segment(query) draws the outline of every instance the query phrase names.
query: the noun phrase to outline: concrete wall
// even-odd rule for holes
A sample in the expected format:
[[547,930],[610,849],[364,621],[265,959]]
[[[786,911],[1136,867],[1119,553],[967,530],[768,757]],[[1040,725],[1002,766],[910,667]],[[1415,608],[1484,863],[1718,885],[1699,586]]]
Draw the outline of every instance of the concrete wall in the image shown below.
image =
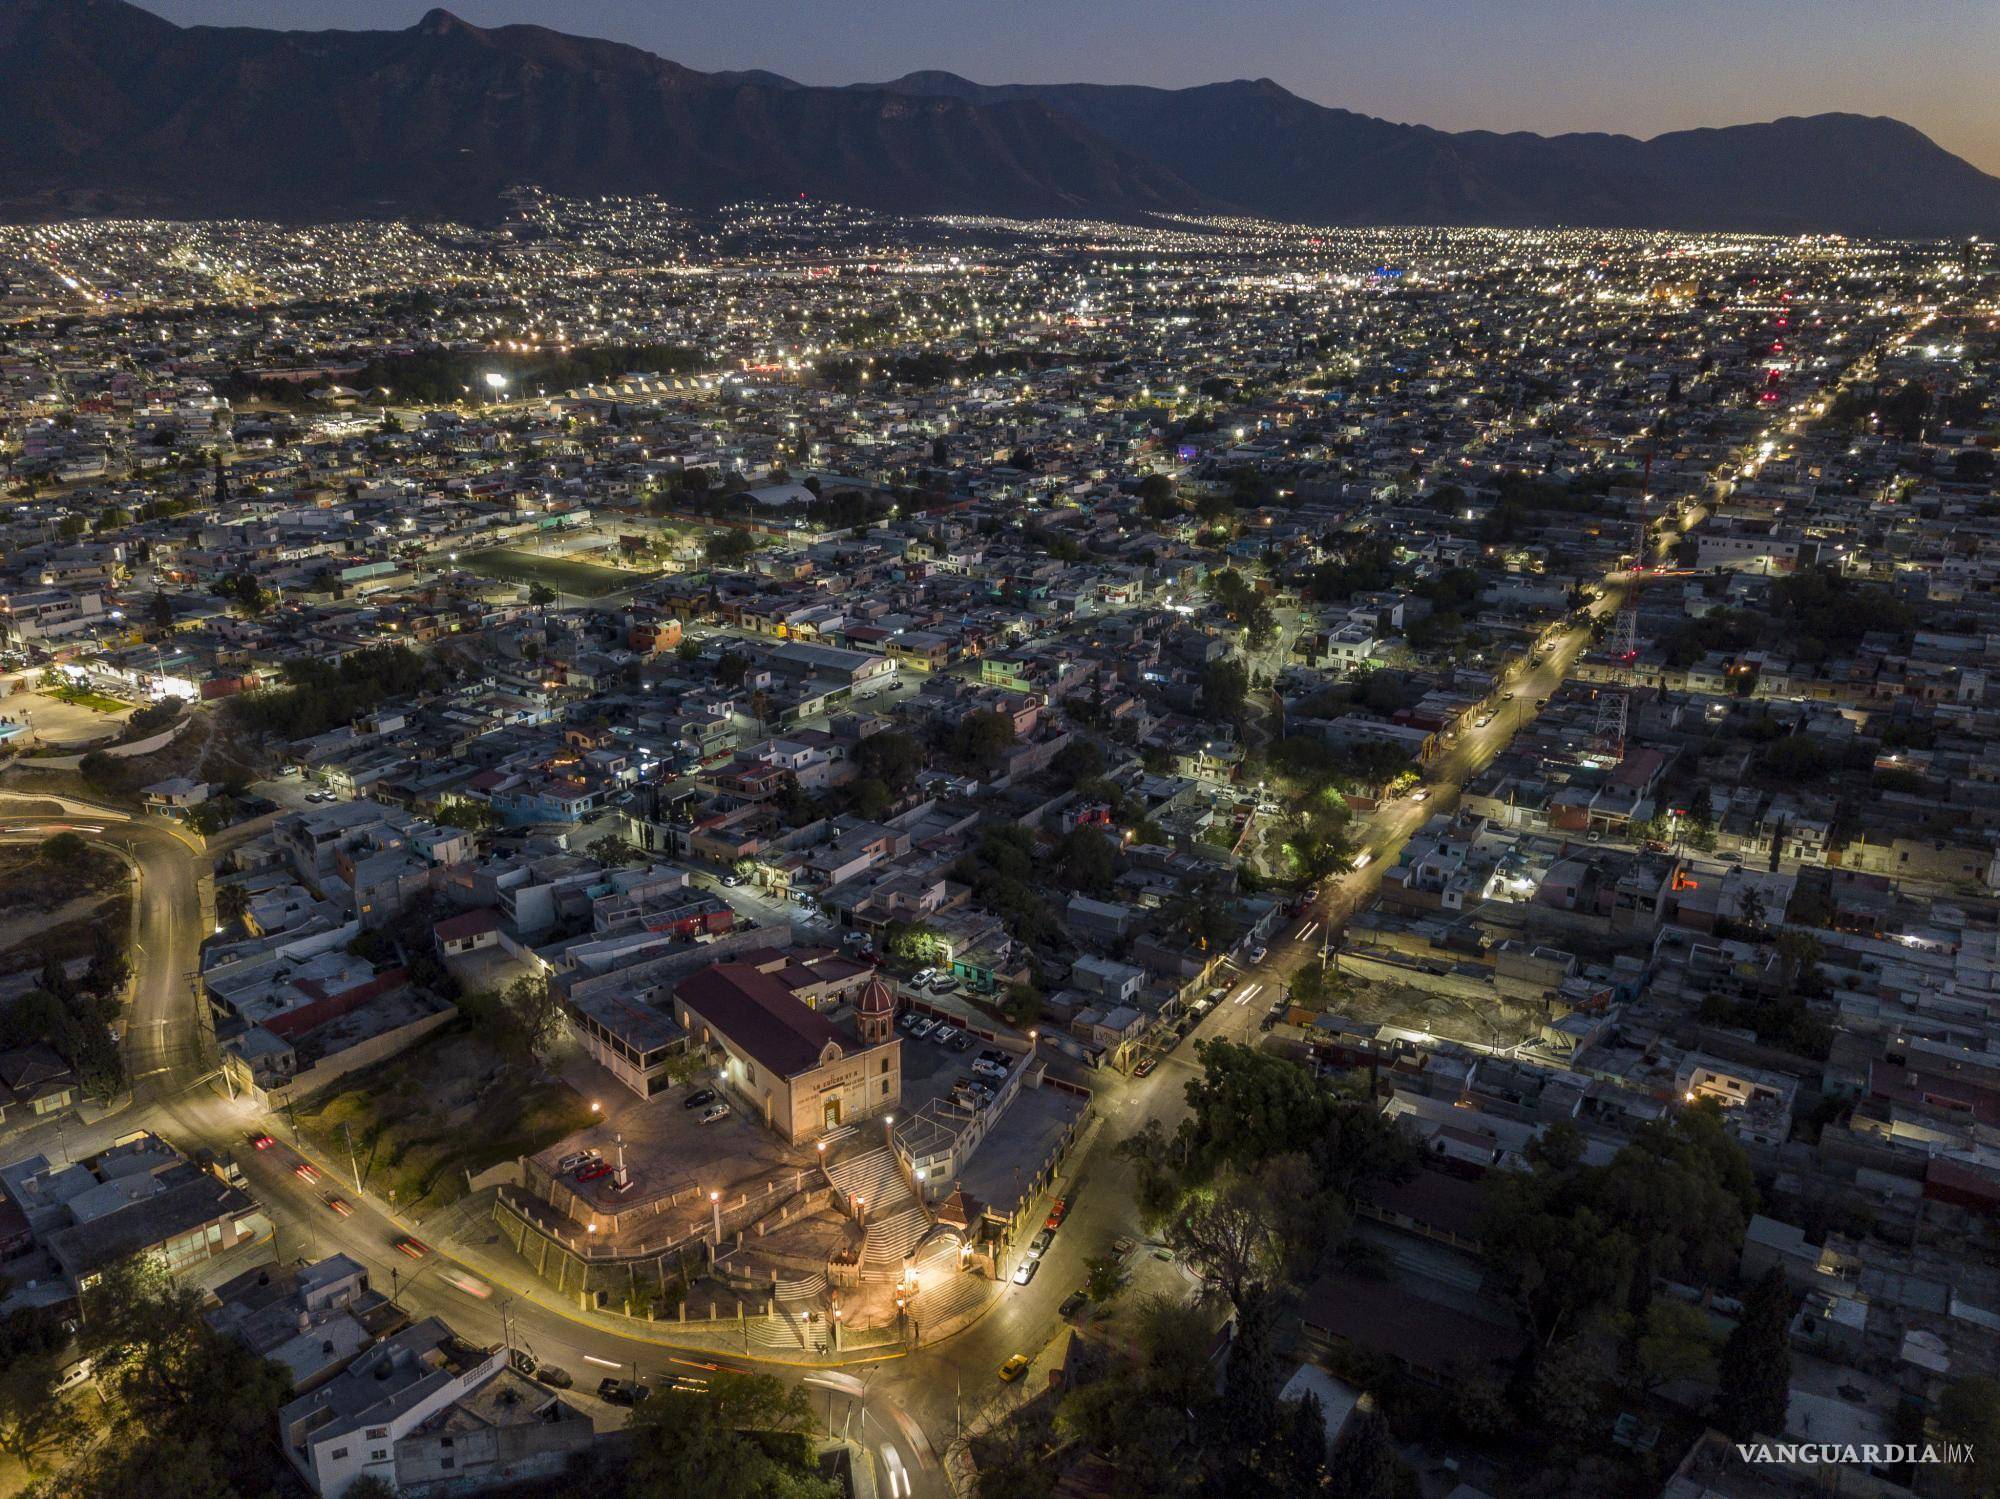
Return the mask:
[[263,1092],[265,1106],[275,1109],[327,1088],[352,1073],[393,1057],[452,1021],[457,1013],[455,1007],[447,1006],[443,1010],[370,1038],[322,1060],[283,1085]]

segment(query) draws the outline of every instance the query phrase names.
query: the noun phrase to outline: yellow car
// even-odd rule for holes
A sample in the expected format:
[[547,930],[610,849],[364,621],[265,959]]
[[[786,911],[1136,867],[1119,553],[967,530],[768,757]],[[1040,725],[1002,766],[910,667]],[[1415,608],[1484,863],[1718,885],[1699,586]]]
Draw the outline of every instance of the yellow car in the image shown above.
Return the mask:
[[1002,1382],[1012,1382],[1020,1378],[1029,1365],[1031,1359],[1026,1355],[1017,1353],[1000,1366],[998,1373]]

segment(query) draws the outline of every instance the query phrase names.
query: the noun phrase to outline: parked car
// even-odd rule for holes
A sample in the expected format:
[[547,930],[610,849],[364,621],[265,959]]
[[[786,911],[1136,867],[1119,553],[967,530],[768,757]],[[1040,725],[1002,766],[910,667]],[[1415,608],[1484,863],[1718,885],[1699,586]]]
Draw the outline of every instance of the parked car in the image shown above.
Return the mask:
[[739,886],[743,883],[743,877],[731,872],[720,877],[720,882],[723,886],[733,888]]
[[956,978],[948,974],[941,974],[930,982],[929,987],[930,991],[937,994],[943,994],[950,993],[958,989],[959,983]]
[[1053,1243],[1054,1234],[1051,1229],[1046,1228],[1037,1234],[1030,1244],[1028,1253],[1038,1257],[1046,1253]]
[[958,1033],[955,1027],[947,1023],[938,1027],[929,1038],[932,1042],[941,1046],[953,1039]]
[[624,1407],[633,1407],[649,1398],[651,1391],[645,1384],[613,1377],[607,1377],[600,1381],[597,1392],[600,1398],[611,1404]]
[[1059,1315],[1066,1319],[1073,1317],[1088,1304],[1088,1298],[1084,1290],[1079,1289],[1066,1298],[1059,1307]]
[[1262,964],[1269,953],[1266,947],[1259,945],[1250,949],[1247,955],[1248,961],[1251,965]]
[[1030,1364],[1028,1355],[1017,1353],[1006,1360],[999,1368],[999,1378],[1004,1382],[1012,1382],[1020,1378]]
[[1025,1286],[1031,1282],[1038,1270],[1041,1261],[1036,1255],[1023,1260],[1012,1275],[1012,1282],[1018,1286]]
[[911,984],[919,986],[927,983],[937,974],[934,967],[926,967],[916,972],[912,977]]
[[555,1389],[568,1389],[573,1387],[574,1381],[573,1376],[566,1370],[558,1366],[543,1364],[535,1368],[533,1378]]
[[575,1175],[577,1182],[588,1182],[598,1180],[612,1174],[613,1168],[609,1163],[599,1160],[587,1164],[576,1171]]
[[684,1110],[702,1106],[714,1101],[716,1094],[712,1088],[703,1087],[694,1091],[683,1101]]
[[705,1125],[723,1120],[729,1117],[731,1113],[730,1106],[725,1102],[717,1102],[704,1111],[700,1118],[700,1122]]
[[937,1028],[938,1023],[935,1019],[928,1017],[920,1018],[912,1028],[910,1033],[913,1039],[923,1040]]
[[1146,1056],[1134,1067],[1134,1077],[1143,1078],[1150,1076],[1157,1066],[1157,1059],[1152,1056]]
[[584,1150],[571,1153],[561,1158],[557,1164],[558,1174],[566,1174],[601,1158],[596,1150]]
[[949,1049],[955,1053],[962,1053],[970,1049],[971,1039],[969,1035],[962,1032],[949,1042]]
[[1068,1212],[1069,1202],[1067,1196],[1055,1200],[1046,1219],[1045,1230],[1052,1233],[1060,1228]]
[[998,1080],[1007,1077],[1007,1068],[981,1057],[972,1061],[971,1068],[977,1074]]

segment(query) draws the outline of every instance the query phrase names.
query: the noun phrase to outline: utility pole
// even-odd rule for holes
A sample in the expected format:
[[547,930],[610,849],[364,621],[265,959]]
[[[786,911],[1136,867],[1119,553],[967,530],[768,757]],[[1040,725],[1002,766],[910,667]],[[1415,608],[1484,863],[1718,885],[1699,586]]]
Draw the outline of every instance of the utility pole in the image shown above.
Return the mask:
[[351,1124],[347,1121],[342,1121],[341,1126],[350,1157],[350,1170],[358,1193],[362,1190],[362,1181],[351,1133]]

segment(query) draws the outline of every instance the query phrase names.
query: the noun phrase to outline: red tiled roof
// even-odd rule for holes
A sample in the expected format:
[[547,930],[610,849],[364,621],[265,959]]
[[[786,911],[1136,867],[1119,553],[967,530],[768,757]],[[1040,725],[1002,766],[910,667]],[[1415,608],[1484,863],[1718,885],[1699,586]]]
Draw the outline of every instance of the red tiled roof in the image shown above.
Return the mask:
[[780,979],[743,963],[721,963],[685,978],[676,989],[676,1000],[715,1028],[761,1066],[780,1077],[789,1078],[818,1067],[822,1051],[830,1041],[844,1053],[856,1043],[819,1013],[806,1007]]
[[452,941],[484,934],[501,928],[502,920],[498,913],[490,908],[477,908],[434,923],[433,936],[440,941]]

